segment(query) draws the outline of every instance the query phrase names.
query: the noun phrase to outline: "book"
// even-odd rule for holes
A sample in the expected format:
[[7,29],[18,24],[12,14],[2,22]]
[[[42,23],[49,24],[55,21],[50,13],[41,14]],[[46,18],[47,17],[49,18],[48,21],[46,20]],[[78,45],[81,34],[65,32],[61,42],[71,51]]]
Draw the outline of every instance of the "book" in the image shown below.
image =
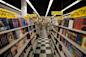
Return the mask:
[[74,33],[70,31],[69,34],[69,38],[75,42],[76,42],[76,35],[72,34]]
[[70,19],[69,22],[68,28],[71,28],[69,29],[73,28],[74,20]]
[[19,50],[23,47],[25,43],[25,39],[23,39],[16,44],[17,50],[19,53]]
[[15,46],[14,45],[11,49],[12,54],[14,57],[17,53],[17,47]]
[[80,30],[86,31],[86,19],[84,18],[78,18],[74,20],[74,28]]
[[81,36],[83,37],[81,47],[85,49],[86,49],[86,35]]
[[11,32],[7,33],[7,38],[9,42],[9,43],[13,42],[14,38],[15,40],[13,33],[14,32]]
[[14,31],[15,37],[15,39],[21,38],[20,37],[22,34],[21,30],[16,30]]
[[69,23],[69,19],[64,19],[64,23],[63,26],[68,27]]
[[11,30],[12,29],[15,27],[13,27],[13,23],[12,19],[8,19],[9,25]]
[[22,27],[23,26],[27,25],[26,24],[26,22],[24,18],[21,18]]
[[0,48],[2,48],[8,45],[9,43],[7,38],[7,34],[4,34],[0,35],[0,41],[1,43]]
[[77,34],[76,39],[76,43],[80,45],[82,44],[82,40],[83,40],[82,34],[78,33]]
[[72,47],[74,50],[73,54],[74,56],[75,57],[86,57],[86,55],[78,49],[76,47],[72,46]]
[[7,30],[11,27],[9,27],[8,19],[4,18],[0,18],[0,22],[2,26],[3,25],[2,27],[6,28],[4,29]]
[[19,27],[19,23],[18,19],[8,19],[8,21],[10,28],[11,29]]
[[12,23],[14,28],[20,27],[19,26],[18,19],[12,19]]
[[8,24],[8,20],[4,18],[0,18],[0,31],[8,30],[9,28]]

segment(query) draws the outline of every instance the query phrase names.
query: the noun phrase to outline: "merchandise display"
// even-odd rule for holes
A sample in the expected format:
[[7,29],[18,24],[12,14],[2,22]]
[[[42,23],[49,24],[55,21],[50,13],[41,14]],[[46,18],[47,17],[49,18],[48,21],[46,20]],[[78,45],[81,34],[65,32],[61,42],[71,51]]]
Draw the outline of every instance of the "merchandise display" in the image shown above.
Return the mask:
[[[37,0],[38,1],[33,0],[33,1],[27,0],[23,0],[19,1],[15,0],[10,1],[2,0],[0,2],[0,57],[86,57],[86,5],[85,0],[75,0],[77,1],[72,0],[56,1],[58,0],[51,0],[49,1],[51,2],[45,0],[41,1]],[[47,3],[49,2],[49,6]],[[80,2],[81,4],[81,5],[79,4]],[[67,3],[65,2],[67,1]],[[29,4],[29,8],[28,6]],[[46,6],[48,5],[48,7]],[[37,3],[34,3],[35,2]],[[74,7],[75,6],[77,7]],[[48,11],[45,11],[46,10]]]
[[[32,25],[26,23],[26,20],[23,18],[2,18],[1,16],[0,21],[0,33],[3,33],[1,34],[0,35],[0,57],[16,57],[17,56],[24,57],[25,52],[23,51],[25,50],[27,45],[29,44],[30,40],[28,39],[32,38],[30,36],[32,35],[27,32],[29,31],[34,32],[31,30],[35,29],[35,25],[30,24]],[[4,33],[1,32],[5,31],[4,32]],[[20,53],[21,50],[21,55]],[[27,48],[29,48],[28,46]]]

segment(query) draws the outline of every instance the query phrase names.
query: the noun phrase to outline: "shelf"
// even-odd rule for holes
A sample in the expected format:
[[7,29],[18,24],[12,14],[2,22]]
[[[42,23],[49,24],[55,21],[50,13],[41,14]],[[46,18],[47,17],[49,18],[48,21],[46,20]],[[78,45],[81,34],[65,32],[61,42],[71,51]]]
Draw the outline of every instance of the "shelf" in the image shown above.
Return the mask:
[[27,41],[24,45],[18,52],[14,57],[19,57],[26,47],[30,41],[31,40],[27,40]]
[[26,53],[24,57],[27,57],[29,52],[31,48],[31,47],[32,46],[28,47]]
[[62,57],[61,51],[59,49],[57,45],[56,46],[56,47],[61,57]]
[[59,49],[53,40],[54,45],[56,45],[56,47],[61,57],[60,49],[59,51]]
[[64,51],[65,53],[66,51],[66,55],[69,57],[75,57],[72,55],[71,54],[68,50],[68,48],[66,48],[62,42],[58,39],[57,39],[62,46]]
[[69,42],[81,51],[85,54],[86,54],[86,50],[81,47],[81,46],[74,42],[70,39],[62,34],[58,32],[56,32]]
[[6,33],[17,30],[27,27],[29,26],[22,26],[24,27],[20,27],[8,30],[0,32],[0,35]]
[[55,53],[57,57],[60,57],[57,53],[55,49]]
[[18,39],[13,41],[13,42],[9,44],[5,47],[0,50],[0,54],[4,53],[6,51],[14,45],[24,38],[28,33],[29,32],[26,33],[21,37]]
[[86,34],[86,31],[83,31],[75,29],[71,28],[73,29],[70,28],[58,25],[58,27],[59,27],[69,30],[80,33],[85,34]]
[[52,32],[52,34],[55,38],[56,40],[57,39],[60,44],[61,44],[64,51],[65,53],[66,51],[66,55],[69,57],[75,57],[72,55],[71,54],[64,45],[58,38],[56,38],[56,37]]

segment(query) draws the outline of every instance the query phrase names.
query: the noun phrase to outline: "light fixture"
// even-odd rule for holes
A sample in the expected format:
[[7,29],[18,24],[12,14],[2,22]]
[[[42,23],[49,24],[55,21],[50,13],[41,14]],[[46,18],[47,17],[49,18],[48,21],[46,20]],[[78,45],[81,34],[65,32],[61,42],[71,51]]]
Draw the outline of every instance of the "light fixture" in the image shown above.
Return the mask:
[[29,0],[26,0],[26,1],[36,14],[40,17],[39,13],[37,11]]
[[73,6],[81,1],[82,0],[78,0],[74,2],[65,8],[61,10],[63,12]]
[[16,9],[16,10],[21,12],[21,10],[8,3],[2,0],[0,0],[0,2],[14,9]]
[[53,0],[50,0],[48,7],[46,12],[45,17],[48,15],[50,8],[53,2]]

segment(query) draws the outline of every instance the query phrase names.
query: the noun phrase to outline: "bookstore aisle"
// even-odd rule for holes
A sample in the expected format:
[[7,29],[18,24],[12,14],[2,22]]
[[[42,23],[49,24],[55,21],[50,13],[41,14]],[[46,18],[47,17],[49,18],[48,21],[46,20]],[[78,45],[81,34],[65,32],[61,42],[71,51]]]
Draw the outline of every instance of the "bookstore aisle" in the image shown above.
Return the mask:
[[53,54],[51,49],[50,40],[47,35],[46,29],[43,27],[41,31],[40,36],[38,39],[36,49],[34,55],[34,57],[54,57],[54,54]]
[[[15,0],[11,0],[14,1],[16,1],[13,5],[6,2],[8,0],[0,0],[0,57],[86,57],[86,2],[85,5],[85,6],[80,7],[75,10],[72,11],[68,13],[64,14],[64,12],[69,6],[63,10],[61,11],[52,11],[52,7],[51,10],[51,14],[49,17],[46,13],[44,17],[44,14],[43,16],[38,13],[39,11],[37,12],[32,5],[29,1],[32,1],[30,0],[20,0],[23,1],[19,3],[21,3],[21,9],[19,9],[14,6],[12,6],[17,4],[16,3],[19,1]],[[28,10],[32,11],[30,8],[27,10],[26,10],[28,6],[27,5],[28,3],[33,10],[32,14],[27,13]],[[78,0],[76,1],[74,0],[75,1],[72,5],[76,3],[81,2],[83,5],[82,1],[86,1],[84,0]],[[49,6],[50,8],[50,5],[52,1],[56,2],[56,0],[50,0],[50,2]],[[33,0],[36,1],[40,1],[42,0]],[[44,3],[40,3],[38,4],[43,4],[44,6]],[[53,7],[53,4],[52,6],[54,9],[55,4]],[[36,4],[37,8],[39,7]],[[47,14],[48,12],[48,11],[46,11]],[[56,7],[58,7],[57,4]],[[43,1],[47,1],[45,0],[44,0]],[[42,6],[41,9],[42,11]],[[61,0],[57,0],[59,1]],[[67,0],[63,0],[65,1]],[[9,0],[8,2],[10,2]],[[54,4],[56,3],[52,3]]]

